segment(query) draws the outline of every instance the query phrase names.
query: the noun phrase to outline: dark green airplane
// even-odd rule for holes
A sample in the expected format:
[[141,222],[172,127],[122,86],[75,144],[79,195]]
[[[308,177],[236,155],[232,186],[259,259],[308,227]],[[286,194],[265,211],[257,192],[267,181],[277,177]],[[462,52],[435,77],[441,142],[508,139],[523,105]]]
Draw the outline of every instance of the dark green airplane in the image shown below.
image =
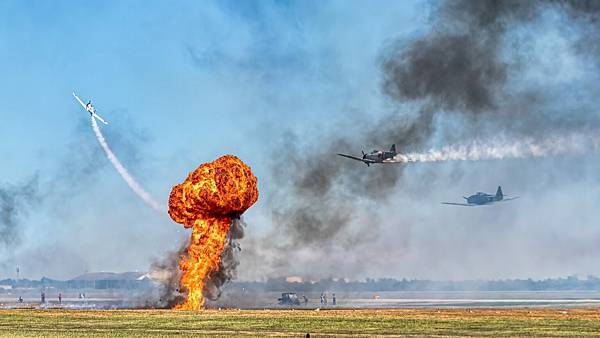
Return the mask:
[[500,186],[498,186],[496,194],[494,195],[489,194],[481,192],[477,192],[477,193],[468,197],[463,197],[467,203],[462,203],[442,202],[442,204],[464,206],[478,206],[492,204],[498,202],[513,200],[519,198],[519,196],[513,197],[509,197],[504,195]]

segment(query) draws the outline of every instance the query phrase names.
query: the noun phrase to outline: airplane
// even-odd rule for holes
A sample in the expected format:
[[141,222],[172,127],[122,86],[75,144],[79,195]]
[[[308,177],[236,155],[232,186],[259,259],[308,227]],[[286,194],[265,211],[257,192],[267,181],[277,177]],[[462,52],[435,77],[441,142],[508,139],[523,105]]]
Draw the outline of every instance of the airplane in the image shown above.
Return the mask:
[[365,153],[362,151],[363,158],[339,153],[337,155],[355,160],[360,161],[364,163],[368,166],[375,163],[392,163],[393,158],[397,155],[395,144],[393,144],[389,151],[374,150],[369,153]]
[[463,197],[467,203],[460,203],[442,202],[442,204],[464,206],[478,206],[492,204],[498,202],[513,200],[519,198],[518,196],[514,197],[506,198],[507,196],[503,194],[501,187],[502,186],[498,186],[496,194],[492,195],[481,192],[477,192],[477,193],[468,197]]
[[108,122],[107,122],[101,117],[96,113],[96,109],[95,109],[89,100],[87,104],[85,104],[73,91],[73,95],[76,99],[82,106],[85,110],[89,112],[91,116],[92,116],[106,125],[108,125]]

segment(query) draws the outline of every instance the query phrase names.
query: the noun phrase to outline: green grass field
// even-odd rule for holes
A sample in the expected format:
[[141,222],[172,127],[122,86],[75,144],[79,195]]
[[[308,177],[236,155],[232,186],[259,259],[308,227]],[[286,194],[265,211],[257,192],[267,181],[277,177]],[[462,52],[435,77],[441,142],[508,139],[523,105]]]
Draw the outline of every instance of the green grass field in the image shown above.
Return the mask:
[[173,335],[222,337],[231,336],[292,336],[303,337],[308,331],[312,337],[335,336],[441,336],[533,336],[600,336],[600,309],[444,309],[399,309],[395,310],[328,310],[324,311],[304,310],[210,310],[197,312],[162,310],[104,310],[100,311],[72,310],[0,310],[0,336],[93,336],[140,337]]

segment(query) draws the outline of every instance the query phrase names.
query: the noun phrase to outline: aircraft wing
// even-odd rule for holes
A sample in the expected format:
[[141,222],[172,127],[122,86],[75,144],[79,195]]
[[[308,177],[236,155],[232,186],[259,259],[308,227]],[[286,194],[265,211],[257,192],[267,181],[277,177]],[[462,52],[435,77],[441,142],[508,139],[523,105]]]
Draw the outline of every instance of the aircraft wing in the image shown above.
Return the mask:
[[101,117],[95,113],[92,113],[93,118],[94,117],[106,125],[108,125],[108,122],[107,122]]
[[502,201],[508,201],[517,199],[521,196],[514,196],[516,197],[503,198]]
[[475,204],[459,203],[446,202],[442,202],[442,204],[449,205],[466,206],[471,207],[476,206]]
[[360,161],[362,162],[371,164],[372,163],[378,163],[372,160],[365,159],[358,157],[350,155],[342,154],[338,153],[337,155],[348,158]]
[[73,95],[76,99],[81,105],[85,110],[86,106],[82,100],[73,92]]

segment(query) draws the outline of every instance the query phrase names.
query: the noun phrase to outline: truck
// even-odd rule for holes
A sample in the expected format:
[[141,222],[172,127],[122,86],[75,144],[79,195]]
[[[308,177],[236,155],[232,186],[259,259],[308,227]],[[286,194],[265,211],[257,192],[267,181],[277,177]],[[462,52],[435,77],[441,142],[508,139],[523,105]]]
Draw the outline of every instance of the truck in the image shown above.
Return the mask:
[[292,293],[288,292],[286,293],[282,293],[282,294],[281,298],[278,298],[279,305],[288,306],[296,306],[300,305],[300,301],[296,293]]

